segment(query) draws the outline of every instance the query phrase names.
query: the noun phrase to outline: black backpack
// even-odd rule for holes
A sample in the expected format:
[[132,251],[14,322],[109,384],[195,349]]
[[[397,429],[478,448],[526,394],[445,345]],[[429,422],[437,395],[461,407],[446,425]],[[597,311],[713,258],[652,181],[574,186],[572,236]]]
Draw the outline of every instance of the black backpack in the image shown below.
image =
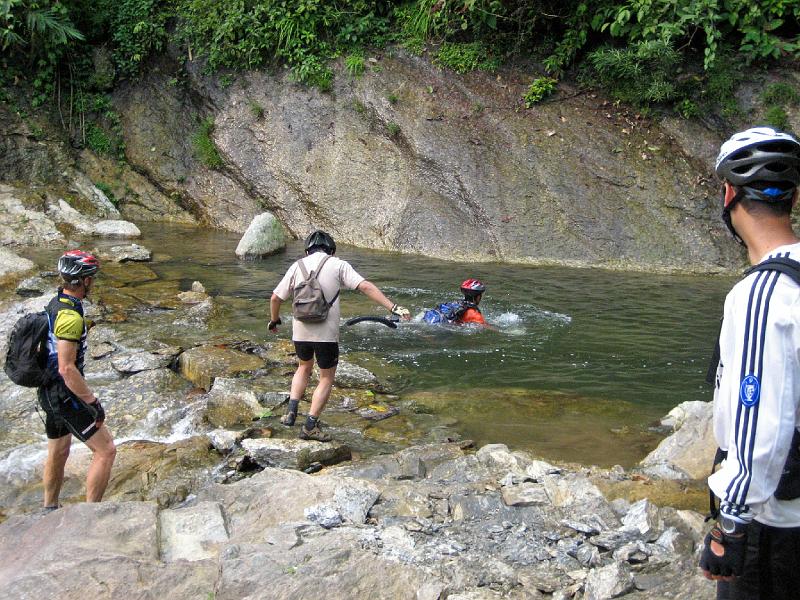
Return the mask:
[[46,385],[51,381],[51,375],[46,367],[48,358],[47,341],[49,330],[49,318],[45,311],[23,315],[15,324],[10,334],[7,354],[4,369],[10,380],[16,384],[27,387],[38,387]]

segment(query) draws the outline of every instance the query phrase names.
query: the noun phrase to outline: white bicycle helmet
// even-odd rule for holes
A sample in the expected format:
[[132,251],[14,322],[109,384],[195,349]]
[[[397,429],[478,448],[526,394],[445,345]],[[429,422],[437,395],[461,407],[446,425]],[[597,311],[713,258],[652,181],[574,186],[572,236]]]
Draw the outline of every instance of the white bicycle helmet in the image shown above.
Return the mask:
[[[769,202],[790,199],[796,187],[800,184],[800,142],[792,135],[767,127],[756,127],[735,134],[722,145],[716,161],[715,170],[718,176],[735,186],[748,188],[748,195],[754,199]],[[753,189],[748,185],[757,182],[763,184],[757,189]],[[770,182],[777,185],[769,186]]]

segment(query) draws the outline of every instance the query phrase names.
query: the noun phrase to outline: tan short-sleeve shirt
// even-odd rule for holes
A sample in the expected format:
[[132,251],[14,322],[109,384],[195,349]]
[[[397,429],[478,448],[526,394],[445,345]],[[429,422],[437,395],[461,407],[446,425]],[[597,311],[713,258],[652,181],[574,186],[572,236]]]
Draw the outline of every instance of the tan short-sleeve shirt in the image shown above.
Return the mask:
[[[327,261],[318,276],[318,280],[328,302],[342,289],[356,289],[365,279],[353,269],[349,263],[332,255]],[[329,311],[326,321],[317,323],[310,323],[293,320],[293,341],[323,342],[339,342],[340,301],[338,297]],[[288,270],[273,292],[284,301],[291,297],[295,283],[302,280],[302,275],[296,261]],[[308,272],[316,271],[318,266],[326,255],[324,252],[316,252],[301,259]]]

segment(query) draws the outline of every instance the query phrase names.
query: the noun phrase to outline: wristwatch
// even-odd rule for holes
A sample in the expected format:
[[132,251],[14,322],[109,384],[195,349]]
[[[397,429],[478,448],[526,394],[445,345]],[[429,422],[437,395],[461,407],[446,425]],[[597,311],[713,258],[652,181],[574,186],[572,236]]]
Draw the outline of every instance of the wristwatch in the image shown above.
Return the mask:
[[748,525],[746,524],[735,520],[723,514],[718,520],[720,527],[725,534],[732,535],[739,535],[744,533]]

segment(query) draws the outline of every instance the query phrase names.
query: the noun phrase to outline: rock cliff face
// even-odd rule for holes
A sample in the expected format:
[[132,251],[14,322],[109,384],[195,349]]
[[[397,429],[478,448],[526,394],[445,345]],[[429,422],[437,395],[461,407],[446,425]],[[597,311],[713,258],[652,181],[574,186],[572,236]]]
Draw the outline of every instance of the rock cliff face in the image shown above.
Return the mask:
[[[692,155],[686,153],[673,133],[675,123],[660,126],[565,85],[555,100],[528,110],[520,103],[528,77],[521,73],[455,75],[432,66],[427,60],[398,52],[375,59],[372,70],[356,80],[340,72],[332,93],[324,94],[296,85],[282,74],[248,73],[224,88],[213,79],[192,72],[181,86],[166,85],[175,67],[163,63],[142,81],[119,92],[115,99],[125,125],[128,158],[164,190],[180,190],[188,204],[210,224],[240,231],[264,208],[274,212],[292,234],[300,237],[316,226],[328,230],[339,240],[361,246],[461,259],[606,266],[618,268],[709,271],[731,266],[739,258],[718,223],[715,188],[706,182],[718,139],[700,127],[689,137]],[[192,158],[191,140],[201,118],[214,117],[213,137],[225,166],[209,171]]]
[[[355,80],[339,69],[333,90],[325,95],[292,82],[286,73],[249,72],[235,77],[205,75],[201,64],[191,63],[184,68],[165,55],[140,80],[117,89],[113,101],[123,123],[128,168],[82,153],[76,164],[95,181],[110,182],[124,218],[192,222],[243,232],[255,216],[267,210],[276,215],[290,235],[301,237],[314,227],[329,230],[339,241],[360,246],[465,260],[555,264],[663,271],[718,271],[737,267],[742,257],[720,224],[711,167],[722,134],[701,125],[673,119],[655,122],[563,83],[554,99],[526,110],[521,99],[531,76],[525,72],[455,74],[435,67],[426,59],[395,50],[369,60],[370,70]],[[52,157],[19,126],[13,126],[0,162],[15,179],[25,179],[26,168],[40,179],[64,174],[41,165],[63,163],[63,151]],[[195,157],[195,145],[203,143],[200,123],[214,121],[209,135],[219,153],[222,165],[209,169]]]

